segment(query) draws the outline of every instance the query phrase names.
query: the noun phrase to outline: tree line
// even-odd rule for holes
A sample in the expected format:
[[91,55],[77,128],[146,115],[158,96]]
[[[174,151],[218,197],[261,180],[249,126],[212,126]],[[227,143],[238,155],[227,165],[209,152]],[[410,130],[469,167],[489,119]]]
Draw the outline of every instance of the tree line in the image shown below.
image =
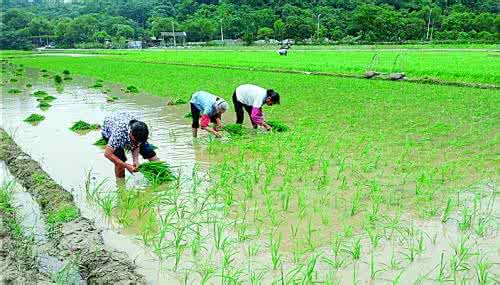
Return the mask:
[[242,39],[249,44],[256,40],[282,39],[292,39],[298,42],[323,43],[329,41],[344,43],[360,43],[425,41],[498,42],[500,38],[500,6],[496,0],[315,0],[308,1],[296,0],[82,0],[69,2],[61,0],[3,0],[0,27],[0,49],[29,49],[36,43],[54,42],[60,47],[101,47],[124,48],[129,39],[148,41],[160,36],[160,32],[176,30],[186,32],[188,42],[207,42],[220,39]]

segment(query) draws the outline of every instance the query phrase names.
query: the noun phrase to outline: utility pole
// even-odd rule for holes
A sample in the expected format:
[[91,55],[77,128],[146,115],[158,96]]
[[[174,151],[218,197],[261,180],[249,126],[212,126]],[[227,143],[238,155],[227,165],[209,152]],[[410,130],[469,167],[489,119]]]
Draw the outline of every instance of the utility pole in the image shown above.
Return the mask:
[[427,31],[426,39],[428,42],[430,33],[431,20],[432,10],[432,6],[430,9],[428,20]]
[[322,14],[318,14],[317,17],[317,41],[319,41],[320,33],[320,18]]
[[174,47],[176,47],[176,40],[175,29],[174,22],[172,19],[172,29],[173,35]]
[[221,18],[220,21],[220,26],[221,40],[222,44],[224,44],[224,40],[223,27],[223,18]]

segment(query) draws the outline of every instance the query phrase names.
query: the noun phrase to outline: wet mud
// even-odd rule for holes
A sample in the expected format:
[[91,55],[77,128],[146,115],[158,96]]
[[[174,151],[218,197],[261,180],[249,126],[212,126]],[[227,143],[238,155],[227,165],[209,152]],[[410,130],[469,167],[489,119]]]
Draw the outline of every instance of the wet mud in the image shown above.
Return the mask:
[[[17,180],[34,198],[40,206],[42,213],[47,220],[52,222],[50,232],[55,247],[62,257],[76,257],[75,261],[78,265],[81,276],[90,284],[145,284],[144,276],[137,273],[134,264],[130,261],[125,253],[105,248],[101,232],[94,226],[92,221],[80,216],[71,195],[49,177],[34,160],[20,149],[5,131],[0,128],[0,160],[4,160],[9,170]],[[68,211],[68,209],[75,209],[75,211]]]

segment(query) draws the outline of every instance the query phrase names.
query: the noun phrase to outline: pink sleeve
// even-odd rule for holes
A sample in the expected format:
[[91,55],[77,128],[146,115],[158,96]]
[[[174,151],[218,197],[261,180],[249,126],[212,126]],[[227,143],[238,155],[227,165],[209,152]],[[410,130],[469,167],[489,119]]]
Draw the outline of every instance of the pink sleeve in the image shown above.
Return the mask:
[[262,124],[264,120],[263,114],[262,112],[262,108],[257,108],[253,107],[252,110],[251,114],[251,118],[254,123],[258,125],[262,125]]
[[202,114],[201,121],[201,127],[204,128],[208,127],[210,122],[210,117],[208,115],[204,114],[203,116]]

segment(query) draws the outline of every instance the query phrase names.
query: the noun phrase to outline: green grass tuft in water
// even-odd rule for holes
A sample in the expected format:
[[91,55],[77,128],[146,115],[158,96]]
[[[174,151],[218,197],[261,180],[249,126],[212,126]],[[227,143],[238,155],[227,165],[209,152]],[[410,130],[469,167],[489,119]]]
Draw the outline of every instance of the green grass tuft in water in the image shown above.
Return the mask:
[[32,114],[24,120],[24,122],[33,123],[35,123],[43,121],[45,118],[45,116],[38,114],[34,113]]

